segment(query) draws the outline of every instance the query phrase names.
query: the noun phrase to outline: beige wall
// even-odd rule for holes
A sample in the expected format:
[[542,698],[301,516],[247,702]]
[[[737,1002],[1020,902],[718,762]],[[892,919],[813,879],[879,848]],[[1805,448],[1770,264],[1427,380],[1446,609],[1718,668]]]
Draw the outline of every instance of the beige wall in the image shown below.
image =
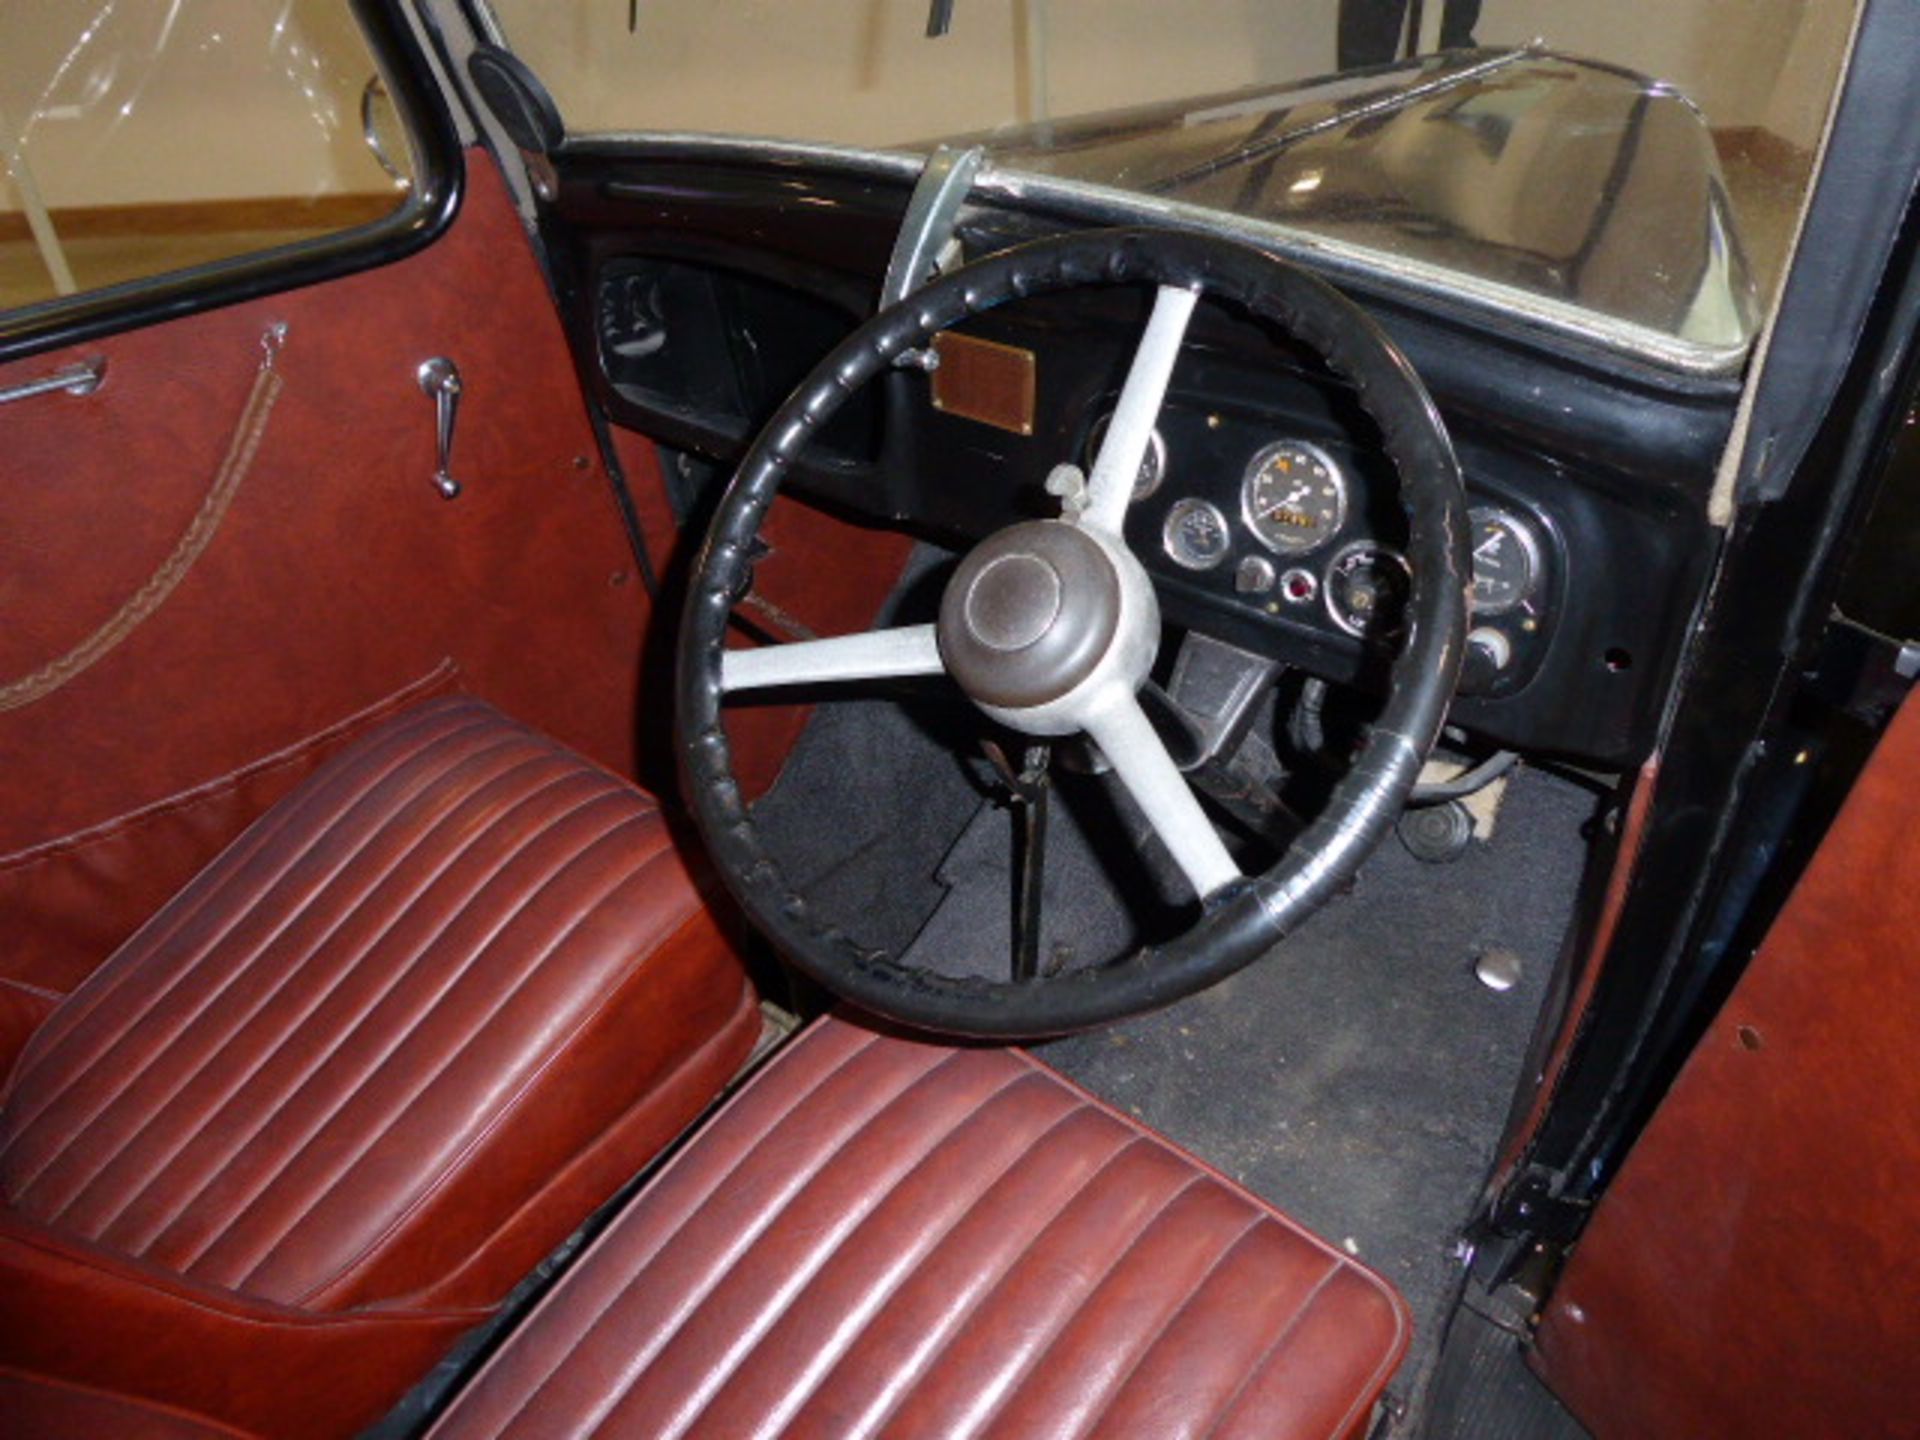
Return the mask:
[[1814,149],[1825,126],[1833,78],[1844,64],[1853,31],[1855,8],[1850,0],[1814,0],[1805,6],[1791,45],[1782,59],[1761,116],[1754,122],[1809,150]]
[[[1334,69],[1338,0],[956,0],[953,31],[938,41],[924,38],[927,0],[638,0],[639,29],[628,32],[626,5],[493,0],[511,42],[555,88],[571,128],[580,131],[679,129],[782,135],[881,145],[1123,105],[1322,73]],[[1801,147],[1816,140],[1853,12],[1852,0],[1650,0],[1628,17],[1606,0],[1485,0],[1476,36],[1483,44],[1523,43],[1539,35],[1557,49],[1621,64],[1672,82],[1702,105],[1716,126],[1767,126]]]
[[1627,24],[1618,5],[1585,0],[1484,0],[1476,38],[1485,43],[1514,44],[1541,36],[1554,50],[1611,61],[1672,83],[1702,107],[1714,127],[1766,127],[1800,148],[1812,149],[1824,123],[1827,100],[1848,39],[1854,8],[1852,0],[1672,0],[1643,7]]
[[554,4],[549,0],[510,0],[494,5],[512,43],[556,89],[570,127],[576,130],[682,129],[793,136],[881,146],[1032,119],[1224,89],[1260,80],[1330,71],[1337,0],[1186,0],[957,0],[952,32],[936,41],[925,38],[927,0],[639,0],[639,28],[629,33],[625,4]]

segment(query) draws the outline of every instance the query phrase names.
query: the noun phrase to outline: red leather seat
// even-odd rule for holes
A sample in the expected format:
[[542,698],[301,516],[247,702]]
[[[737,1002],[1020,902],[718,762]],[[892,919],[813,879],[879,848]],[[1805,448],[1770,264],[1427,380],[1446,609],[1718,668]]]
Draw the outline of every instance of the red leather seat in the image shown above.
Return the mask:
[[64,1437],[111,1437],[115,1440],[249,1440],[243,1433],[174,1408],[65,1382],[0,1369],[0,1419],[6,1423],[6,1434],[19,1440],[29,1437]]
[[139,1396],[272,1434],[338,1434],[371,1420],[546,1253],[698,1113],[742,1063],[760,1028],[751,987],[673,848],[659,810],[640,792],[474,700],[455,698],[426,704],[330,764],[268,814],[57,1008],[29,1041],[0,1095],[0,1364]]
[[438,1440],[510,1436],[1090,1436],[1340,1437],[1360,1434],[1408,1338],[1405,1307],[1387,1284],[1222,1177],[1018,1051],[941,1048],[827,1021],[794,1044],[667,1166],[510,1339],[430,1433]]

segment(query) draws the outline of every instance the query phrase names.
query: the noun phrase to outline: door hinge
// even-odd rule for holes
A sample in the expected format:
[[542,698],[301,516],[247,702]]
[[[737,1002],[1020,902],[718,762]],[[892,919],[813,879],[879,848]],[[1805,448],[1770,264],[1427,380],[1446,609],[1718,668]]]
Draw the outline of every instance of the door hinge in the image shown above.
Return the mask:
[[1511,1182],[1496,1203],[1491,1218],[1491,1227],[1502,1235],[1527,1237],[1533,1241],[1564,1245],[1577,1237],[1591,1211],[1590,1203],[1557,1193],[1554,1174],[1530,1166]]

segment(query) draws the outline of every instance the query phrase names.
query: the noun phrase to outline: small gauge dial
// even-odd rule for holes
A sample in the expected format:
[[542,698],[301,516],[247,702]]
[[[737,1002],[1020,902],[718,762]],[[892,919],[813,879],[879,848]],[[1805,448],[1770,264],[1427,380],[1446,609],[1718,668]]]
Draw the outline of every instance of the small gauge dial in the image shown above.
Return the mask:
[[[1131,493],[1131,500],[1136,502],[1152,495],[1159,489],[1167,474],[1167,454],[1165,441],[1156,429],[1149,431],[1148,446],[1142,457]],[[1089,475],[1096,463],[1107,433],[1112,416],[1110,412],[1098,419],[1091,430],[1086,450],[1086,466]]]
[[1530,527],[1510,513],[1494,506],[1475,506],[1469,513],[1472,550],[1472,608],[1477,615],[1497,615],[1517,608],[1532,597],[1540,582],[1542,569],[1539,543]]
[[1404,624],[1406,605],[1411,593],[1410,573],[1403,558],[1393,550],[1370,541],[1359,541],[1340,550],[1329,564],[1322,589],[1329,615],[1345,632],[1368,639],[1387,639],[1398,633]]
[[1337,463],[1323,449],[1304,442],[1288,440],[1272,444],[1255,453],[1241,482],[1243,518],[1258,540],[1275,553],[1295,555],[1310,551],[1333,539],[1345,521],[1348,499],[1347,482]]
[[1207,570],[1219,564],[1231,550],[1231,535],[1227,519],[1215,505],[1202,499],[1186,498],[1176,502],[1168,511],[1163,528],[1163,549],[1175,563],[1192,570]]

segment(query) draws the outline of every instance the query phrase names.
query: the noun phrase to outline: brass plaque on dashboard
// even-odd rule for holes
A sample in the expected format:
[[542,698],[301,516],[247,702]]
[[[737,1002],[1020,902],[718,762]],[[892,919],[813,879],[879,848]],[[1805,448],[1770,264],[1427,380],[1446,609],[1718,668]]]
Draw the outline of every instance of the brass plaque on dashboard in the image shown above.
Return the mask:
[[932,347],[940,362],[931,375],[932,404],[940,411],[990,425],[1025,436],[1033,433],[1036,398],[1036,360],[1030,350],[947,331],[934,335]]

